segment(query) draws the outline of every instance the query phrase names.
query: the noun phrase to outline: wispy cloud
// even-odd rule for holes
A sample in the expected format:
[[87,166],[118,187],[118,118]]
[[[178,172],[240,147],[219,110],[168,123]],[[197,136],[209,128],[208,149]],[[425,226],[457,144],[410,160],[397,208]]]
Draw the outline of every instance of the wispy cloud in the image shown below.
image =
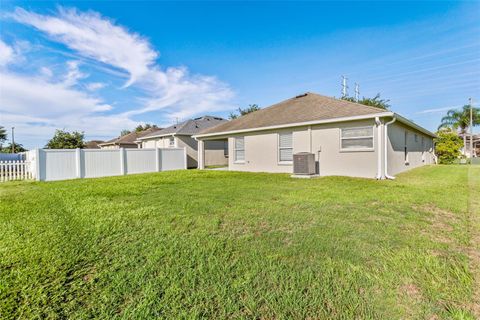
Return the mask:
[[54,40],[63,44],[82,55],[121,69],[125,70],[130,74],[130,78],[126,85],[130,85],[147,74],[149,70],[149,66],[153,65],[159,54],[152,49],[150,44],[146,39],[135,33],[129,32],[126,28],[116,25],[108,19],[103,17],[98,12],[80,12],[75,9],[67,9],[59,7],[57,16],[43,15],[28,11],[21,8],[16,8],[12,16],[16,21],[33,27],[47,34]]
[[463,107],[460,105],[456,105],[458,106],[453,106],[437,108],[428,109],[415,112],[415,114],[426,114],[443,113],[449,110],[458,108]]
[[13,60],[15,54],[13,49],[0,39],[0,67],[3,66],[7,65],[9,63]]
[[234,95],[233,90],[226,84],[220,81],[216,77],[201,75],[192,75],[186,67],[162,67],[156,61],[159,54],[145,37],[130,31],[96,12],[80,12],[75,9],[68,9],[60,7],[57,15],[43,15],[28,11],[21,8],[16,8],[12,15],[15,20],[26,25],[29,25],[46,34],[53,40],[64,44],[82,57],[88,58],[125,71],[130,75],[125,87],[133,85],[145,91],[143,106],[123,113],[129,116],[162,110],[169,117],[187,117],[204,112],[223,110],[233,108],[229,101]]

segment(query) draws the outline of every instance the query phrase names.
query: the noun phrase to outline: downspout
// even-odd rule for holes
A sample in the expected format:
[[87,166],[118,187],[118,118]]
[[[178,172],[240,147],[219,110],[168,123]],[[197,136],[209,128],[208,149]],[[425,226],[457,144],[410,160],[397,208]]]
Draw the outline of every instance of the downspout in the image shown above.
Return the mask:
[[384,124],[384,175],[386,179],[395,179],[395,177],[389,175],[388,172],[388,126],[396,121],[396,119],[394,116],[393,119],[389,122]]
[[380,117],[375,117],[375,121],[377,128],[377,170],[376,179],[378,180],[382,178],[381,167],[381,149],[382,144],[381,133],[381,122],[379,118]]

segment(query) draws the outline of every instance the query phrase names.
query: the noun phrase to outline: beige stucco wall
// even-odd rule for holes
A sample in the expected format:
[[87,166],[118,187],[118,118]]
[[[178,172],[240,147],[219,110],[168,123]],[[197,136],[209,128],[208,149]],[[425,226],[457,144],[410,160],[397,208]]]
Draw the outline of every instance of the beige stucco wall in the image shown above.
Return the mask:
[[[207,141],[205,144],[205,162],[207,166],[212,165],[227,165],[229,159],[225,156],[224,141]],[[198,150],[198,142],[190,136],[174,136],[175,142],[175,147],[182,148],[186,148],[187,158],[187,168],[197,168]],[[169,139],[171,137],[167,136],[168,137],[154,138],[142,141],[142,148],[170,148]]]
[[[421,166],[429,164],[434,164],[433,147],[433,138],[422,133],[412,128],[405,126],[400,123],[396,122],[388,126],[387,133],[388,131],[388,173],[391,175],[395,175],[404,171]],[[405,162],[404,148],[405,144],[405,131],[407,134],[408,163]],[[417,141],[415,141],[415,135],[417,135]],[[422,136],[423,138],[423,147],[422,144]]]
[[340,128],[367,126],[374,126],[374,120],[366,120],[332,124],[318,125],[307,127],[301,127],[284,130],[279,130],[251,133],[245,133],[245,163],[236,163],[234,157],[234,136],[229,138],[229,169],[239,171],[268,172],[276,172],[293,173],[293,164],[283,164],[278,162],[278,133],[283,132],[292,132],[293,140],[293,152],[313,152],[319,164],[319,174],[323,176],[337,175],[375,178],[377,170],[377,130],[374,130],[374,151],[346,151],[340,150]]

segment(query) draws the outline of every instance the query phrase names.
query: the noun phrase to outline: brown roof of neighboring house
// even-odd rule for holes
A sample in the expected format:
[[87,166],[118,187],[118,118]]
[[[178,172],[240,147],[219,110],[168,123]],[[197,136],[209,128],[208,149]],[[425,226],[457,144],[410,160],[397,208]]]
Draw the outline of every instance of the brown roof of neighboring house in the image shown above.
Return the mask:
[[157,127],[153,127],[140,132],[135,132],[135,131],[125,135],[117,137],[100,144],[101,146],[112,145],[122,145],[127,144],[136,145],[135,141],[139,138],[152,133],[159,131],[163,130],[162,129]]
[[202,131],[200,135],[215,133],[266,127],[289,124],[338,118],[360,116],[388,112],[388,110],[324,96],[314,93],[309,92],[273,105],[269,107],[250,113],[233,120]]
[[90,141],[85,142],[85,147],[83,148],[90,149],[99,149],[100,147],[99,145],[105,142],[101,140],[92,140]]

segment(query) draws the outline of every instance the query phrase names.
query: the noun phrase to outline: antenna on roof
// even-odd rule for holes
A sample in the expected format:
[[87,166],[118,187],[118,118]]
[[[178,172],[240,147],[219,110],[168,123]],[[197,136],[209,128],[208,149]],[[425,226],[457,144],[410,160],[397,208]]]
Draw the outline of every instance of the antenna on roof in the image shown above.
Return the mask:
[[357,83],[355,83],[355,101],[358,102],[359,100],[360,91],[359,88],[359,84]]
[[176,118],[176,124],[180,123],[179,122],[179,120],[177,116]]
[[348,78],[346,78],[343,74],[342,77],[342,97],[345,98],[348,96],[348,87],[347,82]]

